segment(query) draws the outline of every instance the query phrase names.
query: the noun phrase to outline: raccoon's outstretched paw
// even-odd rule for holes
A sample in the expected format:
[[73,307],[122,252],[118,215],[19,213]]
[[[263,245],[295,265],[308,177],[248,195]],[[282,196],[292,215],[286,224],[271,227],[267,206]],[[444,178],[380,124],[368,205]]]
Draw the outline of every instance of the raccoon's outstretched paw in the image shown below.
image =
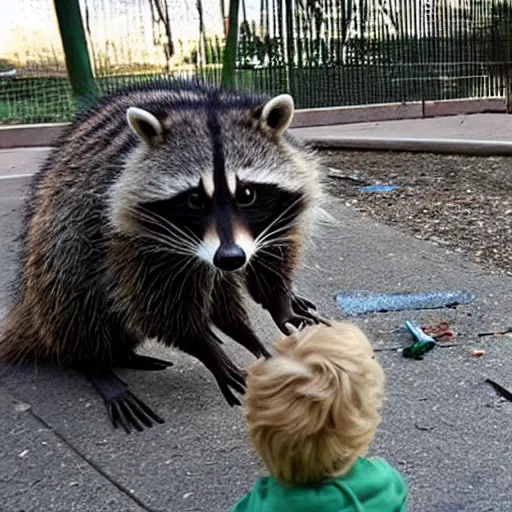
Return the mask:
[[159,371],[167,369],[169,367],[173,366],[173,362],[138,354],[131,352],[115,359],[113,366],[120,368],[150,371]]
[[105,401],[110,420],[114,428],[123,427],[127,434],[131,433],[132,429],[142,432],[146,428],[151,428],[156,423],[163,424],[164,420],[154,412],[151,408],[130,392],[126,384],[111,371],[100,374],[92,374],[88,375],[89,380]]
[[289,324],[299,330],[303,329],[306,325],[311,325],[317,322],[315,319],[307,309],[299,308],[297,304],[294,310],[295,299],[294,295],[287,293],[282,293],[277,296],[267,308],[280,331],[286,335],[292,334],[292,332],[286,324]]
[[322,323],[327,326],[331,326],[331,323],[316,312],[316,307],[314,303],[303,297],[297,295],[293,295],[291,301],[293,312],[301,316],[306,317],[313,321],[314,324]]
[[315,304],[304,297],[297,295],[294,294],[292,300],[292,307],[296,307],[301,309],[302,310],[308,311],[310,309],[316,311],[317,309]]
[[225,374],[224,378],[217,380],[220,389],[228,404],[232,407],[236,405],[241,406],[241,401],[236,397],[232,391],[232,389],[243,395],[245,394],[245,382],[246,372],[233,366]]
[[315,323],[312,319],[302,316],[292,315],[281,322],[277,323],[277,327],[281,330],[281,332],[288,336],[297,332],[303,329],[308,325],[312,325]]
[[197,356],[213,374],[224,397],[230,406],[241,405],[240,401],[233,392],[234,391],[240,394],[245,394],[247,372],[235,365],[225,353],[216,341],[218,338],[215,333],[211,332],[209,342]]

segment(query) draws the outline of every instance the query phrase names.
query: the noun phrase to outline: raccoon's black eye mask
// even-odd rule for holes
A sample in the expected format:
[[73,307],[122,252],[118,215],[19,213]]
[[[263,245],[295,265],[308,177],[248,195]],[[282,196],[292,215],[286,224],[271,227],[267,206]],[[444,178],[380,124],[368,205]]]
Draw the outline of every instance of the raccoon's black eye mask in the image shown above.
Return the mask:
[[[242,211],[243,216],[251,228],[252,234],[256,237],[272,223],[272,231],[280,230],[285,231],[287,225],[291,226],[303,210],[305,206],[305,199],[301,193],[287,191],[273,184],[253,184],[256,197],[250,208],[247,208]],[[279,233],[284,236],[285,232]]]

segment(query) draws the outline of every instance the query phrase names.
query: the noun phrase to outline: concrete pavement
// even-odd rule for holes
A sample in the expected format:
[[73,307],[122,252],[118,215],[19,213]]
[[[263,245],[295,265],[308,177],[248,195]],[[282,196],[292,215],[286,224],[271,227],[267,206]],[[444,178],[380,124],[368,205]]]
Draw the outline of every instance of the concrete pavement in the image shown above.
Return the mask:
[[[327,314],[340,318],[333,299],[337,291],[359,289],[374,291],[426,291],[434,289],[465,289],[477,295],[475,303],[455,309],[368,315],[355,320],[370,336],[388,377],[388,394],[384,418],[371,453],[385,457],[403,473],[410,487],[410,512],[512,511],[512,404],[500,399],[484,381],[487,375],[512,389],[512,341],[510,337],[478,339],[475,333],[512,324],[512,278],[496,276],[441,249],[367,219],[346,208],[338,199],[328,209],[337,222],[326,226],[298,278],[299,288]],[[261,468],[246,439],[242,409],[228,409],[210,374],[198,363],[183,354],[169,354],[162,348],[148,343],[146,352],[174,360],[175,366],[163,373],[123,372],[133,391],[150,402],[167,422],[145,433],[128,436],[110,428],[102,401],[80,375],[53,369],[21,370],[0,380],[0,510],[7,512],[51,510],[60,511],[125,511],[224,512],[253,485]],[[15,175],[32,173],[45,155],[41,150],[0,153],[0,248],[0,296],[12,274],[15,255],[13,240],[19,225],[19,208],[25,179]],[[409,344],[409,336],[395,333],[407,318],[421,323],[445,319],[460,333],[455,348],[437,348],[421,361],[404,360],[393,348]],[[252,320],[264,340],[271,341],[278,333],[265,313],[254,308]],[[241,365],[253,359],[229,341],[226,348]],[[487,351],[481,360],[470,357],[474,346]]]
[[461,115],[430,118],[345,124],[299,128],[293,130],[296,135],[306,139],[317,146],[326,148],[412,151],[482,155],[512,155],[512,116],[502,113],[488,114]]
[[413,138],[429,140],[436,139],[453,139],[499,141],[508,142],[512,140],[512,115],[497,113],[493,114],[487,113],[485,114],[459,115],[442,117],[388,121],[332,125],[334,126],[319,126],[308,128],[294,128],[295,133],[302,136],[329,137],[334,135],[345,136],[359,136],[395,139],[400,138]]

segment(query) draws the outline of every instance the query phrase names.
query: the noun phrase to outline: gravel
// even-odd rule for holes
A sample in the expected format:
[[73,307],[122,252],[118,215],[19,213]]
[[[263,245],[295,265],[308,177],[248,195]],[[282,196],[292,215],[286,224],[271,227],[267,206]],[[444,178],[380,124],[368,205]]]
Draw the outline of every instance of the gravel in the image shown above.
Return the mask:
[[[356,151],[322,151],[324,160],[329,168],[328,173],[331,193],[344,198],[348,206],[371,217],[408,231],[418,238],[428,240],[451,251],[462,252],[473,261],[483,265],[493,272],[512,274],[512,157],[480,157],[423,153]],[[360,192],[361,187],[375,184],[393,184],[399,187],[389,192],[374,193]]]

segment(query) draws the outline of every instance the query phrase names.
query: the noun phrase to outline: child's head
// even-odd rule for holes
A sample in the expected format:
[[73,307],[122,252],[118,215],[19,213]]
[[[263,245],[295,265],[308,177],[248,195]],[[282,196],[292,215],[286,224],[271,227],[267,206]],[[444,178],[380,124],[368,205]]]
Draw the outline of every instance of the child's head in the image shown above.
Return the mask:
[[328,477],[341,475],[348,471],[357,458],[366,454],[381,419],[379,414],[384,390],[384,374],[365,335],[356,325],[344,322],[334,322],[332,326],[314,325],[276,342],[277,355],[266,360],[260,359],[248,367],[246,400],[248,424],[253,445],[274,477],[282,483],[297,485],[317,482]]

